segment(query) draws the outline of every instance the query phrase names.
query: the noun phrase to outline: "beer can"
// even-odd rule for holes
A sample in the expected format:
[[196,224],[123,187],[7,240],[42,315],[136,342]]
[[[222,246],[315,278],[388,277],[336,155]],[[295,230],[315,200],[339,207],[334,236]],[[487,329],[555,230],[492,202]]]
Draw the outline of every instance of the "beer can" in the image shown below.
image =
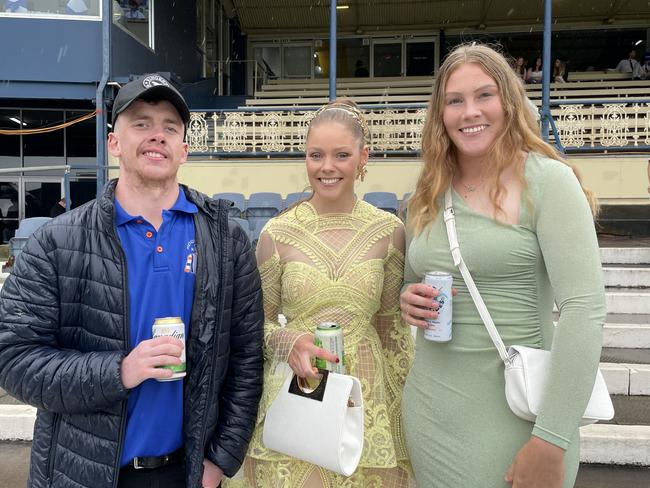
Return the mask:
[[451,274],[446,272],[432,271],[426,273],[423,280],[424,283],[435,288],[439,293],[435,299],[439,306],[437,319],[426,319],[429,328],[424,331],[424,338],[430,341],[437,342],[449,342],[452,337],[452,286],[453,278]]
[[339,363],[332,363],[323,359],[316,357],[315,362],[316,367],[320,369],[324,369],[345,375],[343,331],[340,326],[335,322],[323,322],[318,325],[315,333],[314,344],[336,355],[340,359]]
[[180,317],[165,317],[155,319],[152,329],[152,334],[153,338],[168,336],[176,338],[182,341],[183,345],[183,349],[180,357],[181,363],[177,365],[165,365],[158,367],[169,369],[174,373],[171,378],[158,379],[158,381],[171,381],[178,380],[186,376],[186,356],[185,325]]

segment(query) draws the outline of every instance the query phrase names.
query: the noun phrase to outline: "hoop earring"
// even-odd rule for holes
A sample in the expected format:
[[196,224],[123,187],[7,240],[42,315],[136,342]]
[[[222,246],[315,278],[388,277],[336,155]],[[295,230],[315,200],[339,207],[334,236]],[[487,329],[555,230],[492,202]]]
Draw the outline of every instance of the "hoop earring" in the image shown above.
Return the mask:
[[367,173],[367,170],[366,165],[360,165],[357,169],[356,179],[361,180],[359,181],[363,182],[365,177]]

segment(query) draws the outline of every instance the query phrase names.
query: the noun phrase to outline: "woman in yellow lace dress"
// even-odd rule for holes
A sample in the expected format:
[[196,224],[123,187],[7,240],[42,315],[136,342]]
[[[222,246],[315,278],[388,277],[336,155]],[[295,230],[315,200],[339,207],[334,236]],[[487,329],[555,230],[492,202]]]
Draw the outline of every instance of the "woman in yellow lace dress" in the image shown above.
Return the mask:
[[[268,222],[261,234],[257,249],[264,296],[266,365],[264,391],[256,428],[244,466],[245,486],[264,488],[309,488],[370,487],[394,488],[410,486],[410,471],[401,426],[400,403],[404,381],[412,360],[412,335],[400,318],[399,299],[404,262],[404,229],[400,219],[355,197],[354,188],[355,180],[364,175],[368,156],[368,130],[365,120],[353,102],[344,100],[330,103],[317,112],[310,125],[306,146],[306,165],[313,196]],[[365,442],[359,469],[349,478],[264,448],[262,438],[264,416],[285,376],[275,369],[279,363],[286,362],[298,376],[315,377],[310,361],[318,350],[313,343],[313,331],[323,321],[337,321],[344,333],[344,356],[346,372],[361,380],[364,402]],[[278,313],[286,317],[287,325],[283,328],[278,321]]]

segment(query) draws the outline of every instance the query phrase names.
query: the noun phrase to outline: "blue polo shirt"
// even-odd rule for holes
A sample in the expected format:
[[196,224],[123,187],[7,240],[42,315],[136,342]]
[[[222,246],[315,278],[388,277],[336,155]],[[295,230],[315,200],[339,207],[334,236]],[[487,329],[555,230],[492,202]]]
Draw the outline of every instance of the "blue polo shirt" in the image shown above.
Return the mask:
[[[130,216],[115,199],[117,231],[126,257],[130,304],[130,344],[133,349],[142,341],[152,338],[152,326],[156,318],[176,316],[181,317],[186,327],[186,338],[190,321],[195,281],[196,260],[195,231],[193,214],[198,212],[197,207],[186,199],[184,192],[179,187],[179,195],[175,204],[168,210],[162,210],[163,221],[158,231],[141,216]],[[128,398],[128,409],[125,440],[121,458],[122,467],[136,456],[158,456],[173,452],[183,445],[183,380],[160,382],[150,378],[132,390]]]

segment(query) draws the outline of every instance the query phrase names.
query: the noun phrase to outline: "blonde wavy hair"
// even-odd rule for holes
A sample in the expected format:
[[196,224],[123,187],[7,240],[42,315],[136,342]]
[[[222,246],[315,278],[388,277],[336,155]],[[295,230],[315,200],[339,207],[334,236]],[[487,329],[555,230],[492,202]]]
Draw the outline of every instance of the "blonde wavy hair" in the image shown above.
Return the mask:
[[[504,213],[500,204],[505,194],[505,188],[499,180],[504,170],[514,165],[515,173],[525,191],[524,165],[519,163],[521,151],[535,152],[567,164],[555,147],[544,141],[541,137],[536,115],[529,105],[523,85],[504,57],[490,46],[473,43],[457,46],[447,57],[441,66],[434,84],[422,134],[422,152],[423,166],[415,190],[408,203],[408,216],[409,226],[417,235],[434,219],[440,209],[438,199],[452,183],[453,178],[458,170],[455,147],[447,134],[443,121],[443,115],[446,84],[451,74],[463,64],[475,63],[488,75],[495,80],[504,112],[504,130],[498,137],[487,155],[489,196],[496,210],[495,220]],[[583,186],[579,174],[572,168],[588,200],[594,216],[597,212],[597,203],[593,193]]]

